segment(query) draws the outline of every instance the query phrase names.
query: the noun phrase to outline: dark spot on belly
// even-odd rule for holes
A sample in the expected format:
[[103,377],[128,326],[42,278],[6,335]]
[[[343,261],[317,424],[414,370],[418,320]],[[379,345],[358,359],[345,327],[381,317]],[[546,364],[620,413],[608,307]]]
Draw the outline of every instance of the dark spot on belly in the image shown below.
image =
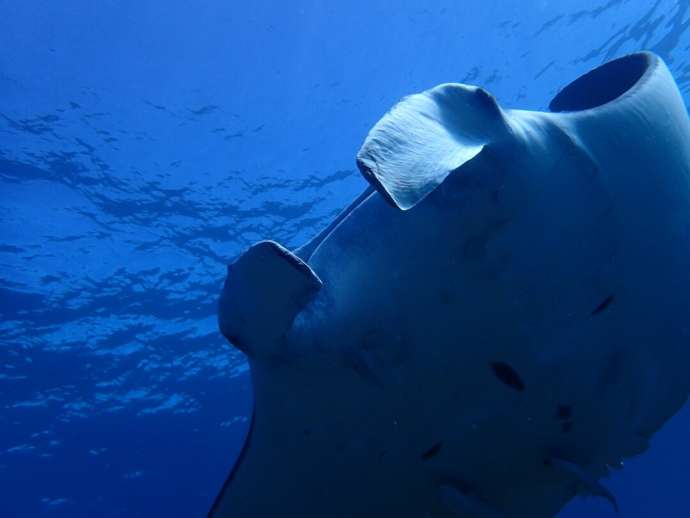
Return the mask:
[[572,409],[570,405],[559,405],[557,408],[557,416],[559,420],[567,420],[571,418],[572,414]]
[[606,297],[591,313],[591,316],[594,316],[600,313],[609,307],[614,300],[614,295],[612,294]]
[[311,433],[309,429],[304,429],[303,432],[303,434],[305,437],[310,435],[310,433]]
[[443,445],[443,442],[437,442],[430,448],[421,455],[422,460],[428,460],[436,456],[440,451]]
[[562,423],[562,432],[566,433],[570,431],[572,428],[572,421],[567,421]]
[[504,362],[494,362],[490,364],[496,377],[502,382],[513,389],[521,392],[525,390],[525,384],[517,372],[508,364]]

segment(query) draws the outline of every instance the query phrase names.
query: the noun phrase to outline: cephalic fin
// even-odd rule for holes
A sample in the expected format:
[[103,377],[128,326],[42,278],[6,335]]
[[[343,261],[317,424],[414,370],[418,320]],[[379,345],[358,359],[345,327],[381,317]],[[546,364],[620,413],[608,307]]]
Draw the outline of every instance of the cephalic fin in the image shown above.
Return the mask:
[[381,118],[369,133],[357,156],[357,164],[364,177],[390,204],[401,210],[411,209],[420,202],[445,180],[448,175],[480,154],[484,147],[505,137],[510,133],[503,112],[491,95],[481,88],[460,84],[447,83],[421,93],[406,97]]
[[234,345],[251,357],[271,354],[271,344],[275,344],[291,326],[295,317],[321,288],[322,282],[306,263],[274,241],[261,241],[251,247],[235,262],[228,267],[228,275],[220,297],[218,318],[221,332]]

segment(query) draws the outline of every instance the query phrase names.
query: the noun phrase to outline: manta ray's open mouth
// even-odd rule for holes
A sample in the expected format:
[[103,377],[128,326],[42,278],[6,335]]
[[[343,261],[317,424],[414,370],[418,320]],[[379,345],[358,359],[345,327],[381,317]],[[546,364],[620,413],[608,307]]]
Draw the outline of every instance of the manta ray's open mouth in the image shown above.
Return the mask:
[[559,92],[549,105],[549,109],[553,112],[580,111],[594,108],[613,101],[630,92],[642,83],[645,76],[648,76],[655,62],[651,54],[644,52],[639,52],[611,61],[581,76]]

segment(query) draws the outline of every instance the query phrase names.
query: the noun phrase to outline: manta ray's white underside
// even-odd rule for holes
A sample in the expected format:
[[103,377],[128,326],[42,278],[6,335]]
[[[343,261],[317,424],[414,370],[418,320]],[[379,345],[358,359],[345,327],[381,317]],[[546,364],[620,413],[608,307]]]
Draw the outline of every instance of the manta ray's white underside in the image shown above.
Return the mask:
[[684,404],[690,388],[689,314],[690,294],[690,127],[683,102],[665,64],[654,54],[637,53],[606,64],[570,84],[553,100],[550,113],[502,110],[484,89],[449,83],[404,99],[374,126],[358,155],[358,165],[372,186],[311,242],[293,253],[272,242],[259,242],[231,265],[221,299],[219,318],[222,333],[248,356],[255,393],[254,420],[243,452],[210,513],[210,517],[395,518],[489,517],[542,518],[553,516],[578,492],[590,492],[616,502],[598,480],[627,457],[643,452],[651,435]]

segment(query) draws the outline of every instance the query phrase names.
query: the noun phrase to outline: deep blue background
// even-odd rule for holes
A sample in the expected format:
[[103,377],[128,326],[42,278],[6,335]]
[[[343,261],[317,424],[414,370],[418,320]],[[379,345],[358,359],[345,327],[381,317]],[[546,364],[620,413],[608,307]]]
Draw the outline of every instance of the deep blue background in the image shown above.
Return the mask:
[[[0,517],[203,516],[222,483],[242,443],[252,394],[245,362],[220,338],[215,325],[215,303],[227,263],[254,240],[272,238],[294,247],[309,237],[366,186],[354,168],[354,156],[369,127],[400,97],[450,80],[483,85],[506,107],[544,109],[554,92],[580,73],[615,56],[643,48],[657,51],[669,64],[685,95],[690,90],[690,2],[667,0],[339,0],[167,1],[139,0],[0,0]],[[690,410],[684,410],[655,437],[652,448],[605,482],[618,494],[624,518],[690,516],[688,482]],[[613,516],[609,507],[595,499],[578,499],[561,514],[563,518]]]

